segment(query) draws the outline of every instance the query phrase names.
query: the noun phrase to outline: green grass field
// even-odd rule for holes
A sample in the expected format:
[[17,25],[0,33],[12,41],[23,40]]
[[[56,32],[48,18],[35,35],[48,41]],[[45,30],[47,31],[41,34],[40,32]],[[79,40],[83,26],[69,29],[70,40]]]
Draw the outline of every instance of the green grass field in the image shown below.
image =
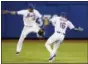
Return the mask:
[[[17,56],[15,53],[16,53],[16,45],[18,40],[2,40],[2,63],[48,63],[49,54],[50,53],[46,50],[45,45],[46,40],[25,40],[23,46],[22,50],[20,54],[20,55]],[[60,46],[60,48],[58,49],[56,58],[54,62],[55,63],[87,63],[88,59],[87,61],[87,44],[88,46],[87,40],[65,40]]]

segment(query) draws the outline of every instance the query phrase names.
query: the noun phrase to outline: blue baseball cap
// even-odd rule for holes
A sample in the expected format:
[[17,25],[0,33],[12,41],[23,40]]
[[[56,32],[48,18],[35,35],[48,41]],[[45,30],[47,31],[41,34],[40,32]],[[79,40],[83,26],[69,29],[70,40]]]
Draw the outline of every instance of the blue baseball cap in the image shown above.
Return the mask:
[[65,17],[67,17],[67,13],[63,12],[62,13],[61,11],[60,16]]
[[34,9],[34,5],[32,4],[28,4],[28,8]]

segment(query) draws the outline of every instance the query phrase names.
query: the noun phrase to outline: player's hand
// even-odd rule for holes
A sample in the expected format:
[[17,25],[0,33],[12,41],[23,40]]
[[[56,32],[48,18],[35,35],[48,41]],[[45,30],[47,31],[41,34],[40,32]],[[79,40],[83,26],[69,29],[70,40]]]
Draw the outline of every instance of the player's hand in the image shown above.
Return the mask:
[[15,15],[17,13],[14,11],[10,11],[10,14]]
[[10,12],[7,10],[2,10],[2,12],[1,10],[2,14],[8,14]]
[[14,11],[2,10],[2,14],[6,14],[11,13],[9,14],[15,15],[17,13]]
[[78,27],[78,31],[82,32],[84,29],[80,27]]

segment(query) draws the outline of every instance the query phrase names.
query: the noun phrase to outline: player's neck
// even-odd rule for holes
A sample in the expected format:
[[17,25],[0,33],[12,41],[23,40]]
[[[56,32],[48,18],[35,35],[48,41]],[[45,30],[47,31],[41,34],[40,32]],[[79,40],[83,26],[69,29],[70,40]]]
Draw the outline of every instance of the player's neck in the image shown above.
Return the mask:
[[67,18],[63,17],[61,17],[62,22],[63,21],[67,21]]

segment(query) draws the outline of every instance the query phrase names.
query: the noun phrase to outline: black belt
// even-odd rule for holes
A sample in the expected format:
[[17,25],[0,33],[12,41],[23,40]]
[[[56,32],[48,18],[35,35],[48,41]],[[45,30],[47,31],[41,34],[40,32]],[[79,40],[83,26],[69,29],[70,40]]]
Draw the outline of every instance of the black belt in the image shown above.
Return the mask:
[[66,34],[58,31],[56,32],[64,35]]

